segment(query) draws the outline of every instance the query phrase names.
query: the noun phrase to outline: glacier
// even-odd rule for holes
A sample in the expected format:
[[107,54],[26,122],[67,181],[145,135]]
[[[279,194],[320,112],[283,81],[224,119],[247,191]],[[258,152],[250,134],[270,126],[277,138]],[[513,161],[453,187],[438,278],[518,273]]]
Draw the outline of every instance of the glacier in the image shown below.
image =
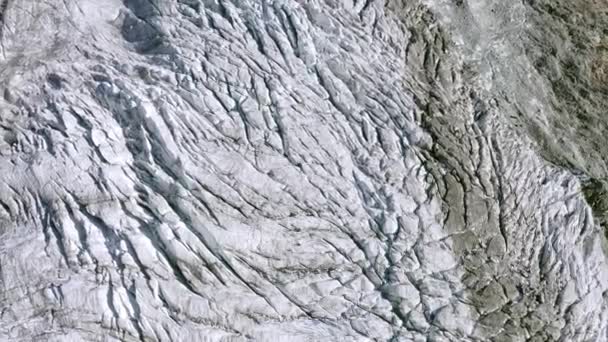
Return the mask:
[[0,341],[608,341],[608,276],[605,233],[608,210],[605,131],[608,96],[608,7],[603,1],[357,0],[3,0],[0,4],[0,94]]

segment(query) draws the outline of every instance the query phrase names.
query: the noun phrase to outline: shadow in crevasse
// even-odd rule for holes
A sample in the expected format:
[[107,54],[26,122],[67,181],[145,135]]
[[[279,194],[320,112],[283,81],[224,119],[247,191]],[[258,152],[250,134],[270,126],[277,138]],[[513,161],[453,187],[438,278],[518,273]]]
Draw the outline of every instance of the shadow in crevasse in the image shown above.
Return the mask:
[[124,0],[123,2],[128,10],[124,14],[121,30],[122,35],[125,40],[133,45],[134,48],[138,53],[148,55],[171,55],[177,52],[175,48],[169,43],[168,35],[163,29],[162,24],[159,18],[163,16],[161,1],[151,0]]

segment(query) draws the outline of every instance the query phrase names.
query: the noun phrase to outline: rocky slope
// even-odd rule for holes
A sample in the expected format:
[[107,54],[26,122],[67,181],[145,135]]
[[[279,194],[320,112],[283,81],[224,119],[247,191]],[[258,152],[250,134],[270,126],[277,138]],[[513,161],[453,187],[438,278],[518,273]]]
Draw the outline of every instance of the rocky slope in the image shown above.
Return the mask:
[[0,341],[608,341],[608,287],[604,227],[608,219],[605,134],[608,97],[608,4],[601,0],[504,2],[493,0],[4,0],[1,4],[0,115]]

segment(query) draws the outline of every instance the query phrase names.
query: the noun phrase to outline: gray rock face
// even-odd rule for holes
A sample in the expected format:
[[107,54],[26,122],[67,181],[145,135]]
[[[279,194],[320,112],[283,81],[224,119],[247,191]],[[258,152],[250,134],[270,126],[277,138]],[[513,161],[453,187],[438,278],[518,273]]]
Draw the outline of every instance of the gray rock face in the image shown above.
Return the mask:
[[608,217],[605,138],[608,71],[608,6],[600,0],[571,2],[474,0],[3,0],[1,4],[0,195],[0,341],[608,341],[608,282],[604,230]]

